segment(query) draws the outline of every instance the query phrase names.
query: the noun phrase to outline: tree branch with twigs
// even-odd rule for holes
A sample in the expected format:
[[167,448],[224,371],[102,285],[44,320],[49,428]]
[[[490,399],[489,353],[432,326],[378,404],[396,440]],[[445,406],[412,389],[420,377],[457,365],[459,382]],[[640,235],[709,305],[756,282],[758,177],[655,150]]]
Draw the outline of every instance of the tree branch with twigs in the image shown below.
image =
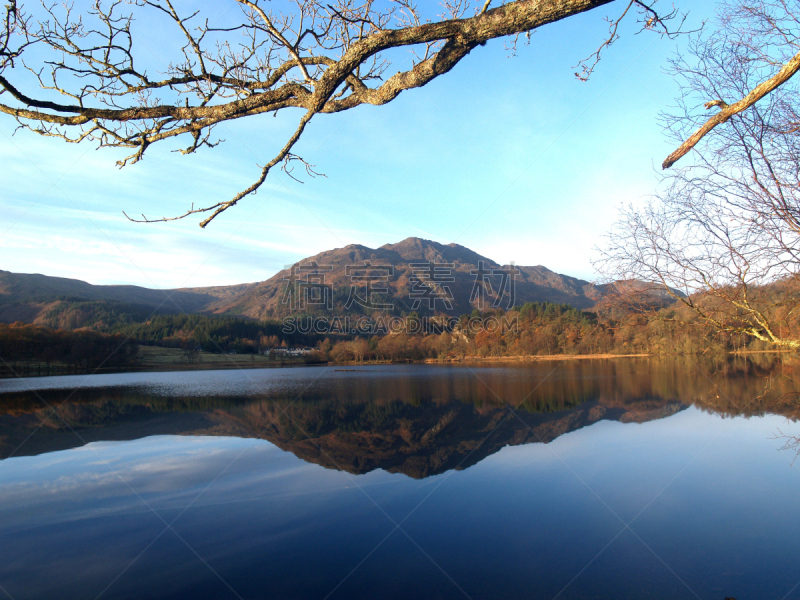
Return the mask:
[[[177,0],[94,0],[89,10],[78,13],[72,5],[45,4],[27,13],[19,0],[10,0],[0,35],[0,112],[16,120],[19,126],[40,135],[59,138],[69,143],[94,142],[101,147],[130,149],[131,153],[116,163],[121,167],[139,162],[153,144],[175,139],[189,139],[180,151],[186,155],[218,145],[213,128],[223,123],[262,114],[301,111],[293,131],[261,169],[255,182],[231,198],[190,209],[175,217],[130,219],[147,222],[175,220],[199,214],[201,228],[260,188],[275,167],[286,169],[301,158],[294,149],[312,119],[319,115],[343,112],[366,104],[379,106],[391,102],[403,91],[419,88],[454,69],[473,49],[493,39],[515,36],[607,4],[612,0],[521,0],[493,3],[481,0],[447,0],[437,18],[427,18],[411,0],[290,0],[291,11],[278,12],[265,0],[231,0],[239,10],[236,18],[219,25],[195,10],[184,14]],[[181,47],[158,74],[144,68],[137,28],[147,19],[172,28]],[[406,48],[416,53],[411,69],[392,67],[390,51]],[[634,0],[625,10],[625,14],[635,5],[665,27],[666,18],[658,17],[652,4]],[[153,53],[168,56],[167,42]],[[32,78],[38,90],[27,89]],[[309,175],[315,172],[303,161]]]

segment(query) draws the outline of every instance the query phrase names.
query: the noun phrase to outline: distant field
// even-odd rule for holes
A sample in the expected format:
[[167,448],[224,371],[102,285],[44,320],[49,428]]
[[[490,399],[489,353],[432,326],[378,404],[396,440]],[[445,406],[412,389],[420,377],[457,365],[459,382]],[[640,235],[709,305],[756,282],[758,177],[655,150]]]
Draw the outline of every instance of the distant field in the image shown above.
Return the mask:
[[150,370],[167,368],[186,369],[207,369],[236,367],[241,368],[263,367],[284,364],[304,364],[303,358],[289,358],[282,360],[270,360],[267,356],[250,354],[220,354],[204,352],[199,352],[190,357],[185,350],[141,345],[137,357],[137,367],[141,369]]

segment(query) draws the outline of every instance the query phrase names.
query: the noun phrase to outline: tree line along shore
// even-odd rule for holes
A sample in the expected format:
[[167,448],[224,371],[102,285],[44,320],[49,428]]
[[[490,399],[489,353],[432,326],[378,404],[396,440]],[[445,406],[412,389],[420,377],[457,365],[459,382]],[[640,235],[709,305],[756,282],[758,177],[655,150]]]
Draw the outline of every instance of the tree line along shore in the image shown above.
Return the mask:
[[[530,302],[510,310],[472,311],[444,329],[429,324],[426,331],[361,335],[285,332],[282,321],[260,321],[201,315],[158,315],[143,323],[106,323],[98,327],[69,330],[24,323],[0,324],[0,372],[5,376],[116,371],[127,370],[238,368],[296,364],[435,361],[565,359],[655,355],[654,356],[759,352],[774,349],[759,339],[740,333],[719,332],[681,307],[646,312],[615,308],[594,312],[546,302]],[[303,352],[291,357],[285,350],[302,347]],[[786,322],[786,328],[797,329],[797,322]],[[414,314],[402,318],[408,321],[417,318]]]

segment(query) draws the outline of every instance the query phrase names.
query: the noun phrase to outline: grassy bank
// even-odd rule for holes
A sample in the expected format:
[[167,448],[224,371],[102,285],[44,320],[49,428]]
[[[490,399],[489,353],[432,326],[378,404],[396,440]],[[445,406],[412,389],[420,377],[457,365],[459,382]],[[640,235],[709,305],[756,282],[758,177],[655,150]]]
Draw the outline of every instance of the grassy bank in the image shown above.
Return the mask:
[[0,378],[51,376],[60,375],[150,371],[179,371],[256,368],[304,365],[305,361],[301,358],[287,358],[280,360],[270,360],[267,356],[252,354],[220,354],[199,352],[192,355],[181,349],[152,346],[140,346],[135,360],[125,367],[104,367],[83,369],[56,362],[47,364],[40,361],[21,361],[14,364],[0,367]]
[[148,371],[167,370],[198,370],[244,368],[259,368],[306,364],[302,358],[286,358],[278,360],[270,360],[268,356],[255,354],[224,354],[201,352],[191,355],[184,350],[154,346],[140,346],[137,358],[137,365],[136,370]]

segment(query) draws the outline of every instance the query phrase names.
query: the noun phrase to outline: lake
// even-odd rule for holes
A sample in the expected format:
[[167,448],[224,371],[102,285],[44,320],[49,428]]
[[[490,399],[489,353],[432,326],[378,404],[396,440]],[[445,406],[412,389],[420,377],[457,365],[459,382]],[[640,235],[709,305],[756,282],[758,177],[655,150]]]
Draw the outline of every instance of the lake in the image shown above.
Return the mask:
[[769,359],[710,362],[633,359],[462,365],[396,365],[116,374],[0,380],[0,596],[15,600],[45,598],[246,598],[327,599],[349,598],[536,599],[601,598],[800,599],[800,460],[795,461],[800,435],[797,366]]

